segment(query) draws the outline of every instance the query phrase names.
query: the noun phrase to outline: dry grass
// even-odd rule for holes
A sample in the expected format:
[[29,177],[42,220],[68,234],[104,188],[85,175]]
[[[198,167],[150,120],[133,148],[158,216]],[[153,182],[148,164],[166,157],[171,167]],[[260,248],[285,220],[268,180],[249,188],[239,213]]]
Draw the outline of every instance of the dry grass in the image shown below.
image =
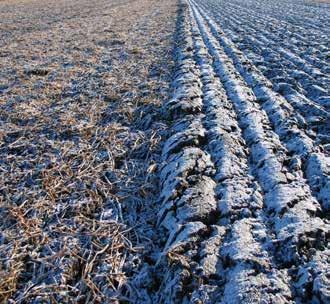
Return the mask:
[[2,220],[0,226],[0,303],[89,303],[134,302],[130,278],[142,264],[141,257],[151,242],[157,189],[156,167],[162,131],[167,125],[158,121],[159,107],[168,94],[171,41],[174,28],[176,5],[175,1],[162,2],[154,0],[121,1],[89,0],[7,1],[0,2],[1,51],[0,56],[0,213]]

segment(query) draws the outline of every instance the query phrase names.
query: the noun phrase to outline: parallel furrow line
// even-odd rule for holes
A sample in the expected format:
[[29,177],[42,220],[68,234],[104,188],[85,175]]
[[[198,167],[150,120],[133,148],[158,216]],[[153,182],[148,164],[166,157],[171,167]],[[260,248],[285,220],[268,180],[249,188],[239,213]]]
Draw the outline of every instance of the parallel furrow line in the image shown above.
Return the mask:
[[[257,12],[256,10],[242,6],[242,2],[238,5],[231,2],[226,2],[225,6],[220,2],[215,3],[218,5],[220,4],[228,9],[232,9],[232,14],[236,15],[238,14],[247,16],[251,23],[261,24],[261,28],[266,27],[270,30],[276,33],[279,37],[284,36],[289,32],[291,33],[290,36],[295,39],[296,43],[293,42],[293,46],[300,48],[302,52],[306,51],[306,48],[311,46],[311,41],[314,43],[318,41],[320,42],[326,38],[326,34],[321,35],[312,31],[304,24],[304,27],[294,25],[283,20],[280,20],[273,18],[269,15],[266,16]],[[213,10],[218,10],[222,8],[217,6],[213,6]],[[322,67],[322,63],[320,62],[315,66]],[[324,58],[323,63],[326,63],[326,58]],[[209,5],[214,2],[208,3]],[[270,22],[271,19],[274,22]],[[316,63],[311,62],[312,64]]]
[[[177,69],[173,83],[173,97],[165,106],[165,111],[169,118],[174,120],[170,132],[171,136],[165,142],[162,154],[163,164],[160,169],[161,192],[160,197],[160,208],[158,216],[158,225],[159,234],[165,236],[162,253],[158,260],[157,265],[160,278],[160,287],[156,299],[156,303],[185,303],[186,299],[195,297],[193,294],[200,282],[196,275],[202,272],[204,261],[217,260],[213,247],[218,247],[223,229],[216,224],[218,216],[217,204],[215,190],[216,184],[213,179],[215,170],[209,155],[204,148],[206,140],[205,130],[202,123],[202,95],[200,79],[200,75],[193,58],[193,45],[187,10],[187,2],[181,1],[178,25],[176,64]],[[204,284],[207,289],[206,295],[210,293],[208,286]]]
[[[226,54],[224,50],[213,36],[196,7],[192,3],[192,8],[203,39],[214,59],[214,67],[221,79],[227,94],[233,103],[242,129],[244,138],[250,149],[252,159],[256,164],[256,175],[265,194],[265,204],[278,241],[277,256],[284,265],[297,265],[298,271],[304,269],[306,265],[304,262],[310,245],[320,249],[325,246],[327,232],[329,227],[319,218],[315,216],[320,207],[310,194],[309,189],[304,180],[298,176],[292,181],[285,172],[286,168],[285,164],[286,152],[279,141],[276,135],[271,129],[269,122],[265,114],[260,108],[252,92],[237,71],[232,61]],[[322,296],[322,288],[314,291],[316,296]],[[301,242],[308,239],[308,243]]]
[[[261,16],[257,16],[244,12],[244,10],[236,8],[232,9],[228,6],[220,6],[218,2],[216,6],[211,3],[201,3],[201,6],[209,11],[213,11],[213,15],[221,15],[221,21],[224,22],[223,18],[225,17],[239,23],[240,26],[246,25],[252,29],[257,30],[258,35],[262,33],[266,38],[267,36],[268,43],[273,43],[277,45],[284,42],[286,49],[278,50],[280,52],[288,59],[292,59],[295,61],[297,66],[303,67],[306,71],[312,72],[316,75],[320,73],[319,68],[322,68],[322,64],[329,65],[324,61],[319,61],[315,67],[311,67],[316,64],[314,63],[315,58],[302,57],[311,43],[302,43],[305,39],[301,36],[295,37],[296,33],[292,32],[289,33],[290,40],[289,44],[286,39],[283,39],[283,27],[279,27],[276,23],[271,25],[272,31],[266,30],[265,26],[269,26],[269,20],[267,21]],[[240,16],[239,20],[234,18],[239,12]],[[212,10],[207,8],[212,7]],[[287,28],[285,32],[289,31]],[[286,50],[289,53],[285,53]]]
[[[322,107],[323,97],[330,95],[326,88],[330,85],[329,78],[318,69],[312,66],[307,62],[289,50],[280,46],[274,34],[265,31],[249,24],[242,24],[242,20],[238,20],[231,15],[225,17],[216,12],[213,12],[213,16],[217,17],[222,23],[227,22],[227,28],[224,30],[231,39],[234,38],[242,43],[248,42],[251,47],[248,51],[252,51],[260,56],[264,57],[265,61],[271,60],[272,66],[276,65],[276,70],[280,71],[281,67],[284,63],[293,70],[284,71],[301,86],[306,91],[303,93],[299,93],[305,95],[306,100],[305,102],[310,104],[317,108],[317,104]],[[234,35],[233,30],[241,34],[239,35]],[[275,60],[270,59],[270,50],[274,59]],[[277,57],[281,57],[281,61],[276,60]],[[326,115],[328,114],[323,110],[323,114]],[[240,33],[244,31],[244,36]],[[322,85],[320,88],[320,82]],[[279,76],[284,76],[280,74]]]
[[[258,4],[254,1],[252,9],[249,2],[242,2],[236,3],[230,2],[229,5],[235,6],[239,9],[245,9],[251,14],[258,14],[264,18],[268,18],[269,21],[273,21],[275,23],[280,23],[284,26],[294,27],[299,30],[304,31],[306,27],[310,31],[315,31],[322,34],[322,29],[320,29],[320,25],[319,21],[316,22],[312,24],[305,22],[309,19],[305,17],[303,18],[299,17],[293,18],[289,16],[288,17],[287,21],[283,19],[283,15],[284,16],[288,14],[279,13],[280,11],[287,12],[287,10],[283,11],[279,4],[276,11],[271,8],[266,6],[272,6],[272,2],[266,3],[268,2],[263,1]],[[285,6],[285,2],[281,2],[281,6]],[[268,11],[267,13],[267,9],[271,11],[272,15],[270,15]],[[314,17],[315,20],[315,16]]]
[[[212,66],[213,61],[205,45],[195,20],[191,12],[192,29],[194,44],[195,58],[200,70],[203,87],[203,98],[206,115],[204,120],[208,133],[210,154],[215,163],[217,172],[216,177],[219,209],[221,213],[221,223],[227,228],[219,249],[221,266],[223,270],[219,273],[219,266],[211,268],[213,277],[218,277],[218,281],[226,281],[220,292],[224,303],[234,303],[257,302],[261,298],[269,302],[276,298],[278,303],[289,303],[289,299],[292,298],[287,271],[279,269],[274,260],[271,236],[272,232],[263,224],[268,222],[267,215],[262,211],[263,203],[262,194],[258,184],[249,173],[253,170],[248,162],[248,151],[239,126],[236,121],[237,119],[231,103],[227,98],[226,93]],[[208,272],[211,267],[204,267]]]
[[[266,113],[276,133],[284,144],[291,156],[292,160],[301,164],[305,164],[305,166],[299,165],[299,166],[291,164],[291,170],[296,174],[300,175],[302,168],[312,190],[326,211],[330,208],[330,158],[323,153],[321,147],[318,147],[315,143],[304,131],[300,125],[294,108],[289,104],[285,98],[271,90],[272,85],[255,67],[235,46],[224,34],[218,26],[203,12],[201,12],[210,28],[210,32],[214,35],[214,40],[218,40],[223,47],[223,51],[233,63],[234,69],[238,71],[242,79],[245,83],[251,93],[250,99],[255,100]],[[296,177],[304,183],[302,176]]]

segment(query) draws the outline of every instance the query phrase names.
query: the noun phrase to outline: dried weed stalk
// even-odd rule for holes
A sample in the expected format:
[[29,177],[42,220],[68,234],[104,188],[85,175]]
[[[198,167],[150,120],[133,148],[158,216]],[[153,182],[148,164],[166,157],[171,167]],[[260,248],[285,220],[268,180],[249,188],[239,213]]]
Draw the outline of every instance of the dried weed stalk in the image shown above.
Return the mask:
[[176,2],[172,1],[140,0],[136,1],[74,0],[46,1],[34,0],[20,1],[5,0],[0,3],[1,48],[0,55],[0,297],[0,303],[100,303],[133,302],[134,289],[130,284],[130,279],[143,263],[141,256],[152,244],[157,188],[157,165],[162,133],[167,126],[159,121],[159,107],[168,94],[170,50],[175,20]]

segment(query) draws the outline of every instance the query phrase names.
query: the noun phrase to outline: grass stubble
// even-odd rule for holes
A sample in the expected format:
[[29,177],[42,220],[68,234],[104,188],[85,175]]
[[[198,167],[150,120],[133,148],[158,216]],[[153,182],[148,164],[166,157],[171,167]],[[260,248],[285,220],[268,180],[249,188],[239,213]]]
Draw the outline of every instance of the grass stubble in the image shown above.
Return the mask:
[[157,164],[166,123],[161,118],[160,109],[163,101],[168,98],[172,58],[171,49],[177,5],[175,1],[138,0],[119,1],[89,0],[11,1],[0,2],[0,264],[0,303],[101,303],[134,302],[133,296],[137,291],[130,281],[146,262],[143,257],[153,244],[158,185]]

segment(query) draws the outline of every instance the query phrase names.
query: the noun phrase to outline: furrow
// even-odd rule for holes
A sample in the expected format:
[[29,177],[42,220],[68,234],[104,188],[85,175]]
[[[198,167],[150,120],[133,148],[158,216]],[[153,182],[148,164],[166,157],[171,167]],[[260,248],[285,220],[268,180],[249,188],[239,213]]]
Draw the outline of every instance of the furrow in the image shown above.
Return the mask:
[[[252,23],[258,24],[260,28],[266,28],[274,33],[279,37],[278,41],[285,42],[288,36],[287,33],[290,32],[290,44],[287,44],[288,48],[294,50],[296,47],[299,51],[297,55],[302,56],[313,65],[321,69],[328,65],[326,59],[315,58],[312,60],[308,53],[304,57],[305,51],[316,52],[323,57],[321,52],[326,53],[324,49],[319,50],[314,47],[316,43],[324,41],[325,35],[317,34],[307,27],[300,27],[284,21],[273,18],[269,15],[265,16],[257,12],[257,10],[245,7],[241,3],[238,5],[231,2],[226,2],[226,7],[223,6],[221,2],[215,3],[221,5],[223,8],[231,10],[231,13],[235,15],[239,12],[242,17],[246,16],[248,20]],[[219,6],[214,6],[215,10],[219,10]]]
[[281,144],[277,136],[272,130],[266,115],[261,109],[251,90],[236,69],[234,64],[213,36],[196,6],[192,3],[192,8],[203,39],[214,59],[215,69],[221,80],[228,96],[233,103],[239,120],[239,124],[243,131],[244,138],[249,147],[251,155],[251,160],[255,163],[256,175],[265,195],[264,199],[267,211],[278,241],[276,254],[282,265],[290,267],[296,265],[297,270],[301,269],[310,254],[308,248],[315,247],[321,250],[325,247],[328,228],[322,219],[315,216],[320,207],[316,200],[312,197],[304,179],[297,175],[292,179],[286,163],[288,159],[287,151]]
[[[301,16],[293,18],[290,13],[294,10],[291,9],[289,14],[279,6],[277,11],[271,10],[271,2],[267,2],[263,1],[258,3],[258,1],[246,1],[243,3],[239,2],[231,1],[230,5],[235,6],[238,8],[246,9],[249,13],[253,14],[257,14],[263,18],[267,18],[275,23],[281,23],[285,27],[294,27],[296,30],[301,31],[308,29],[308,33],[312,34],[316,31],[318,34],[322,32],[323,27],[320,28],[319,20],[314,26],[306,22],[307,17],[301,18]],[[281,5],[287,5],[282,0]],[[289,17],[286,21],[283,16]],[[316,19],[315,18],[315,13],[312,18]],[[282,13],[278,14],[279,11],[282,11]],[[328,27],[324,26],[324,30]]]
[[[268,20],[261,15],[257,15],[253,14],[251,16],[251,11],[247,12],[241,7],[230,7],[231,3],[227,6],[222,5],[222,3],[217,2],[216,5],[213,5],[214,13],[221,14],[222,18],[225,16],[230,17],[236,16],[239,11],[241,19],[235,20],[242,25],[244,24],[249,25],[251,29],[256,29],[265,35],[266,37],[271,38],[271,42],[284,44],[286,48],[299,58],[297,58],[301,64],[301,60],[305,60],[309,62],[308,63],[313,65],[314,61],[308,61],[308,58],[301,57],[307,50],[306,46],[310,44],[304,37],[300,36],[296,37],[297,34],[293,31],[287,28],[286,27],[286,31],[289,31],[290,39],[291,44],[289,44],[283,35],[284,28],[279,26],[278,23],[273,23],[271,32],[268,27],[269,19]],[[208,8],[214,3],[210,2],[208,3],[203,3],[203,8]],[[316,65],[316,71],[319,69]],[[304,48],[301,48],[303,44]],[[323,62],[324,64],[327,62]],[[266,27],[268,30],[267,32]]]
[[[224,303],[238,303],[257,302],[262,298],[269,302],[276,297],[277,303],[289,303],[292,297],[289,285],[289,278],[286,270],[280,270],[274,261],[271,234],[266,226],[267,218],[262,209],[263,205],[262,193],[258,184],[250,174],[252,170],[248,161],[248,150],[237,122],[237,117],[223,87],[212,66],[213,61],[204,43],[195,20],[191,12],[192,31],[194,43],[195,59],[201,74],[204,106],[206,115],[204,120],[206,127],[210,153],[216,168],[216,174],[218,201],[221,218],[219,223],[227,229],[223,236],[221,246],[218,250],[219,254],[218,267],[212,267],[213,272],[210,277],[208,263],[203,268],[208,270],[207,277],[212,279],[207,281],[216,286],[214,295],[221,295]],[[205,301],[205,295],[203,285],[194,294],[194,300]],[[212,296],[208,295],[207,299],[213,304],[216,299],[212,300]]]
[[[262,109],[266,112],[269,119],[276,133],[285,145],[291,157],[291,171],[300,176],[296,177],[304,183],[301,175],[302,171],[307,178],[309,185],[322,205],[324,210],[330,209],[330,194],[329,190],[330,176],[330,157],[324,154],[322,146],[317,146],[313,140],[304,131],[299,118],[293,108],[285,98],[271,90],[272,85],[251,63],[235,46],[223,33],[219,27],[203,12],[206,21],[210,27],[210,32],[214,35],[214,39],[218,39],[222,46],[225,54],[232,60],[234,69],[238,71],[246,85],[251,87],[250,91],[252,98],[255,102],[260,104]],[[316,158],[323,164],[319,165],[315,162]],[[305,166],[296,164],[306,164]]]
[[[273,88],[286,98],[295,109],[302,115],[307,126],[312,132],[317,131],[322,137],[329,133],[330,117],[330,113],[324,109],[329,107],[329,91],[323,88],[328,87],[329,79],[325,74],[311,67],[307,68],[308,74],[300,69],[305,69],[305,65],[301,63],[297,70],[292,62],[291,58],[294,54],[288,55],[288,51],[279,46],[284,40],[280,38],[276,39],[273,34],[269,40],[263,37],[261,33],[269,33],[259,28],[251,31],[255,27],[249,23],[249,19],[253,19],[250,15],[245,19],[242,17],[239,21],[233,17],[232,14],[227,13],[227,16],[223,16],[225,8],[214,6],[210,7],[201,2],[201,7],[205,8],[213,14],[221,24],[225,24],[226,19],[230,19],[230,23],[224,29],[231,39],[240,42],[240,47],[248,58],[258,65],[264,75],[274,83]],[[233,29],[237,29],[237,36],[232,33]],[[243,19],[247,21],[246,25],[241,24]],[[242,30],[246,30],[246,34],[242,35]],[[290,68],[284,68],[284,63]],[[320,80],[324,84],[320,87]],[[321,65],[325,68],[328,64]],[[221,14],[216,11],[221,11]],[[256,24],[260,23],[255,21]]]
[[205,148],[206,132],[203,126],[202,97],[200,75],[193,58],[193,44],[187,11],[187,2],[181,1],[180,8],[178,26],[176,66],[177,68],[173,82],[173,98],[165,106],[165,111],[170,119],[174,119],[169,138],[165,142],[162,155],[163,164],[160,169],[160,181],[161,185],[160,202],[160,209],[158,215],[158,228],[160,235],[164,235],[163,248],[155,268],[159,278],[159,289],[155,298],[156,303],[187,303],[199,284],[202,284],[209,294],[213,287],[203,283],[206,278],[198,278],[197,274],[206,269],[202,265],[205,258],[210,267],[217,264],[217,254],[213,248],[218,246],[223,229],[216,224],[218,216],[217,204],[215,190],[216,184],[213,178],[215,172],[214,165]]
[[[300,99],[313,110],[315,114],[322,115],[326,118],[329,114],[322,107],[328,107],[327,102],[329,94],[329,78],[317,68],[312,66],[298,55],[280,45],[280,39],[276,37],[273,33],[266,31],[248,23],[243,23],[242,20],[247,21],[244,17],[239,20],[228,13],[224,17],[221,9],[222,14],[215,12],[211,13],[223,24],[227,24],[224,28],[225,33],[233,40],[241,46],[241,49],[248,47],[245,52],[258,63],[263,70],[264,74],[273,81],[278,84],[276,87],[284,96],[293,94]],[[271,66],[271,70],[261,64],[259,58],[263,58],[265,63]],[[284,87],[283,79],[289,83]],[[289,69],[283,69],[283,65],[291,68]],[[251,52],[258,56],[252,56]],[[234,30],[238,35],[233,33]],[[303,108],[301,113],[304,114]]]

